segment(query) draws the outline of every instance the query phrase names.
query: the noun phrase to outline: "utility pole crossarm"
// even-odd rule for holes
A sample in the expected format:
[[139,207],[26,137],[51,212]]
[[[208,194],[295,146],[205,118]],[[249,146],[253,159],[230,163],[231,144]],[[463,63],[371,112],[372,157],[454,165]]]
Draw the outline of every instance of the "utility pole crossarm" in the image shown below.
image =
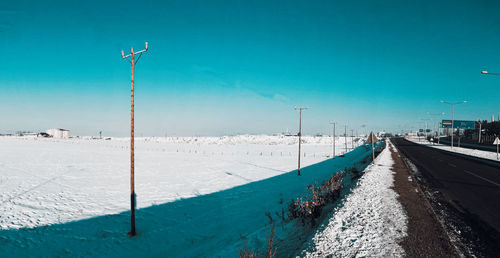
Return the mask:
[[136,54],[140,54],[148,50],[146,49],[144,49],[142,50],[134,53]]
[[124,53],[123,49],[122,51],[122,58],[124,59],[129,57],[133,55],[131,54],[129,54],[125,56]]

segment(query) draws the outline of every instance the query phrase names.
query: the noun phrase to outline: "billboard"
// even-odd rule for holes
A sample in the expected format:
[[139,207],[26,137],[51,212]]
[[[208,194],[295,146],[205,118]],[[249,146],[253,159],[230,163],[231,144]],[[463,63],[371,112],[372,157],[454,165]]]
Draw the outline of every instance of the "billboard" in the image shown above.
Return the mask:
[[[466,129],[475,129],[475,121],[459,120],[454,120],[453,123],[453,128]],[[452,128],[452,120],[442,120],[442,128]]]

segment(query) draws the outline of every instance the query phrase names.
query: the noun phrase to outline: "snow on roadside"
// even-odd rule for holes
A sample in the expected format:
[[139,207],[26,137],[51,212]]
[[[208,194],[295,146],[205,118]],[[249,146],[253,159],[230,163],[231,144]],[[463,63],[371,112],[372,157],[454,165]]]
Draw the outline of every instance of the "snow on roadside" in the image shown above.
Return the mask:
[[334,211],[326,227],[316,233],[309,244],[313,246],[313,249],[302,254],[307,257],[318,257],[333,256],[337,257],[378,256],[382,257],[393,256],[404,256],[404,250],[398,243],[400,239],[407,235],[407,217],[402,206],[397,199],[397,193],[392,189],[394,181],[392,167],[394,163],[390,151],[387,147],[376,160],[376,164],[367,167],[357,186],[347,198],[341,207]]
[[419,141],[419,139],[417,138],[410,137],[406,137],[404,138],[408,140],[418,144],[424,145],[438,149],[462,154],[491,160],[498,161],[497,158],[497,153],[493,152],[467,148],[458,147],[454,146],[452,150],[449,145],[437,144],[431,144],[427,141],[425,140]]

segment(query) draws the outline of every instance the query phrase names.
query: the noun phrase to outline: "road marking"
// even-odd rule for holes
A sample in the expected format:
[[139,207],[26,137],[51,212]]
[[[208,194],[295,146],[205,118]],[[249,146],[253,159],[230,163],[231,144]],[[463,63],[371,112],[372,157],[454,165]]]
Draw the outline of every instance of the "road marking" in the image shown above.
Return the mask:
[[456,165],[449,163],[448,164],[448,165],[454,167],[458,167]]
[[469,174],[484,180],[495,185],[500,187],[500,184],[499,184],[495,182],[480,176],[473,173],[469,171],[465,170],[463,171]]

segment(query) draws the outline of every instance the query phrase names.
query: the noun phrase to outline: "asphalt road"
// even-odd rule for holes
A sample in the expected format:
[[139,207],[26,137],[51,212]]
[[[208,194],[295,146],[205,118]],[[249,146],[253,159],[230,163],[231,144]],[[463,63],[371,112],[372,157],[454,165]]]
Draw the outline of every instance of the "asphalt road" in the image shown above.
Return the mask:
[[[433,184],[433,188],[439,190],[451,204],[478,220],[484,223],[493,229],[499,234],[500,230],[500,169],[486,164],[451,155],[444,151],[419,145],[408,141],[402,138],[392,138],[391,141],[396,145],[397,149],[401,152],[416,165],[421,173]],[[474,229],[474,224],[470,226]],[[465,221],[471,221],[466,218]]]

